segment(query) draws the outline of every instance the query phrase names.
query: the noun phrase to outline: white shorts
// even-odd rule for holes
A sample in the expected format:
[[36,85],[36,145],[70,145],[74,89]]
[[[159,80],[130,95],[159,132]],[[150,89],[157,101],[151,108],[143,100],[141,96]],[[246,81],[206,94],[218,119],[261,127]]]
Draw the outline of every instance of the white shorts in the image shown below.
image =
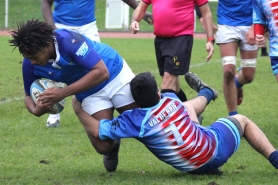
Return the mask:
[[239,47],[240,49],[248,51],[256,50],[259,48],[255,45],[250,45],[246,43],[246,35],[251,26],[232,26],[222,25],[218,25],[218,28],[216,34],[216,42],[217,44],[233,42],[233,41],[237,41],[239,43]]
[[83,99],[81,107],[85,111],[89,114],[91,115],[99,111],[110,108],[114,107],[115,108],[123,107],[124,106],[130,104],[134,102],[130,89],[130,81],[134,78],[134,74],[124,59],[123,62],[123,67],[122,71],[118,74],[118,76],[109,83],[102,89],[96,93],[90,96]]
[[100,42],[100,37],[98,31],[97,24],[96,26],[96,21],[95,21],[88,24],[81,26],[71,26],[58,23],[55,23],[55,26],[59,29],[66,29],[82,34],[86,36],[92,40],[98,42]]

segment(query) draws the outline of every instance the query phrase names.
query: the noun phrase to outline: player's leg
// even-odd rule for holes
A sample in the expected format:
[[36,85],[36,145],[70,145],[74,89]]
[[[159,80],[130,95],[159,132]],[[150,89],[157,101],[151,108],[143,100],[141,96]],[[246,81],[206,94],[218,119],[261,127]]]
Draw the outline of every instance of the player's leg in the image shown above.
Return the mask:
[[270,57],[271,63],[272,72],[275,77],[277,82],[278,82],[278,57]]
[[188,111],[191,119],[195,122],[198,122],[197,115],[199,115],[204,111],[206,107],[210,102],[211,100],[215,100],[218,96],[218,92],[213,88],[208,85],[199,77],[197,75],[190,72],[185,74],[185,79],[189,86],[198,93],[197,97],[194,98],[186,102],[184,102],[184,104]]
[[193,36],[177,36],[179,37],[168,38],[164,38],[156,37],[155,41],[155,45],[156,55],[159,72],[162,77],[161,91],[162,93],[174,90],[181,101],[186,101],[187,98],[183,90],[180,88],[179,75],[183,75],[187,72],[189,68],[192,48],[193,42]]
[[238,43],[234,41],[227,43],[219,44],[222,61],[223,75],[223,92],[226,104],[229,114],[233,112],[237,112],[237,90],[235,84],[234,79],[236,72],[236,55],[238,47]]
[[250,83],[253,81],[255,74],[257,59],[256,60],[257,56],[258,47],[255,45],[250,45],[246,43],[246,39],[245,36],[249,30],[251,28],[249,27],[242,27],[238,28],[241,29],[242,33],[242,41],[239,45],[240,51],[241,60],[241,64],[240,69],[238,75],[237,74],[235,78],[235,82],[237,89],[237,95],[238,105],[240,105],[242,101],[243,95],[243,88],[242,90],[243,85]]
[[265,157],[270,160],[271,160],[275,161],[273,162],[270,161],[274,167],[278,168],[278,153],[266,136],[262,131],[255,123],[245,116],[239,114],[232,116],[232,117],[238,120],[240,124],[243,131],[243,136],[254,149]]
[[[134,78],[134,74],[124,59],[123,61],[123,66],[122,70],[118,76],[114,79],[106,86],[105,90],[113,106],[120,114],[124,112],[125,110],[129,110],[134,108],[138,105],[135,103],[130,90],[130,81]],[[103,159],[104,165],[107,171],[111,172],[116,170],[118,163],[119,159],[118,158],[118,153],[120,148],[120,144],[121,140],[117,140],[117,142],[113,148],[108,154],[104,155]]]
[[239,37],[240,39],[240,32],[235,28],[237,27],[222,25],[218,25],[218,29],[216,33],[216,42],[219,46],[221,58],[222,59],[223,77],[223,92],[226,104],[229,114],[230,115],[237,114],[237,90],[234,81],[235,76],[236,72],[236,59],[238,47]]

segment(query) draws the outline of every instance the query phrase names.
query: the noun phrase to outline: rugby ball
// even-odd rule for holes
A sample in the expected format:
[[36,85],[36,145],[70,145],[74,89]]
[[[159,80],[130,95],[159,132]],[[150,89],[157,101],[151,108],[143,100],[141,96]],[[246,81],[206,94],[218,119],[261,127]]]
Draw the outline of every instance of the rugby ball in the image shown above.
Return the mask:
[[[37,101],[40,93],[43,93],[44,91],[45,90],[52,87],[59,87],[54,81],[47,79],[36,79],[32,84],[30,88],[31,97],[35,104],[37,104]],[[57,114],[63,111],[65,103],[65,99],[63,99],[63,100],[59,102],[54,104],[49,113],[52,114]]]

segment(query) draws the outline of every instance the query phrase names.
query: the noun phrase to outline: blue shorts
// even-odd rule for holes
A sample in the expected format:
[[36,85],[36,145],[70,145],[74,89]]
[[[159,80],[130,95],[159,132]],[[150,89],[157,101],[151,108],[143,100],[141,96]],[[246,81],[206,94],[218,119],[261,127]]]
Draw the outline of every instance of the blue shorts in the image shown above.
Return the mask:
[[274,75],[278,74],[278,57],[271,57],[273,56],[270,57],[271,61],[271,66],[273,74]]
[[242,137],[243,133],[242,129],[239,122],[234,118],[232,117],[229,117],[225,118],[221,118],[219,119],[209,127],[208,127],[212,132],[215,135],[217,144],[217,150],[215,155],[213,159],[209,162],[203,166],[197,169],[190,172],[191,173],[195,173],[200,174],[205,173],[209,173],[215,170],[227,162],[227,161],[238,148],[240,144],[240,138]]

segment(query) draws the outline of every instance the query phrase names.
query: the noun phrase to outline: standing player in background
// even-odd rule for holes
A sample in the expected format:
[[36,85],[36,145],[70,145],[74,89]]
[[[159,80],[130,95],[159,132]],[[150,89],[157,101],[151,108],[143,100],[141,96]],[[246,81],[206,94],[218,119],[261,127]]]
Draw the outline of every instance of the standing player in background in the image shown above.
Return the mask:
[[277,83],[278,81],[278,41],[277,43],[278,37],[277,15],[278,10],[277,1],[257,0],[253,0],[253,7],[254,11],[253,18],[254,30],[255,38],[257,46],[262,48],[266,43],[265,34],[265,30],[268,30],[269,34],[269,56],[271,61],[271,65],[273,74],[275,76]]
[[[244,1],[240,0],[218,0],[218,10],[217,14],[218,20],[218,29],[216,33],[216,42],[219,46],[220,50],[220,54],[222,59],[223,75],[223,91],[229,115],[233,115],[238,114],[237,106],[242,103],[243,95],[242,87],[245,84],[251,83],[254,79],[256,67],[257,49],[254,38],[252,22],[252,0],[248,0]],[[238,50],[239,49],[241,60],[238,75],[236,75],[236,58]]]
[[[95,0],[70,1],[68,0],[41,0],[41,8],[42,14],[46,22],[51,25],[56,29],[68,29],[77,32],[86,36],[92,40],[100,43],[100,39],[96,22],[95,11]],[[56,127],[60,125],[60,114],[50,114],[48,118],[46,123],[47,127]],[[134,9],[136,8],[138,4],[136,0],[122,0],[127,4]],[[152,24],[152,15],[147,11],[143,18],[150,24]],[[53,14],[51,8],[54,2],[54,9]]]
[[163,1],[151,0],[142,0],[133,13],[130,28],[132,33],[135,34],[139,31],[139,23],[142,19],[149,5],[152,5],[152,11],[154,23],[154,30],[155,38],[154,43],[158,68],[160,75],[162,78],[161,91],[162,93],[174,91],[182,102],[187,100],[186,93],[180,88],[179,75],[183,75],[188,72],[190,64],[191,54],[193,43],[194,26],[195,22],[194,10],[195,4],[199,7],[203,19],[203,23],[207,37],[206,49],[208,52],[207,61],[211,58],[214,51],[214,27],[210,10],[207,0],[186,0],[188,1],[180,0]]

